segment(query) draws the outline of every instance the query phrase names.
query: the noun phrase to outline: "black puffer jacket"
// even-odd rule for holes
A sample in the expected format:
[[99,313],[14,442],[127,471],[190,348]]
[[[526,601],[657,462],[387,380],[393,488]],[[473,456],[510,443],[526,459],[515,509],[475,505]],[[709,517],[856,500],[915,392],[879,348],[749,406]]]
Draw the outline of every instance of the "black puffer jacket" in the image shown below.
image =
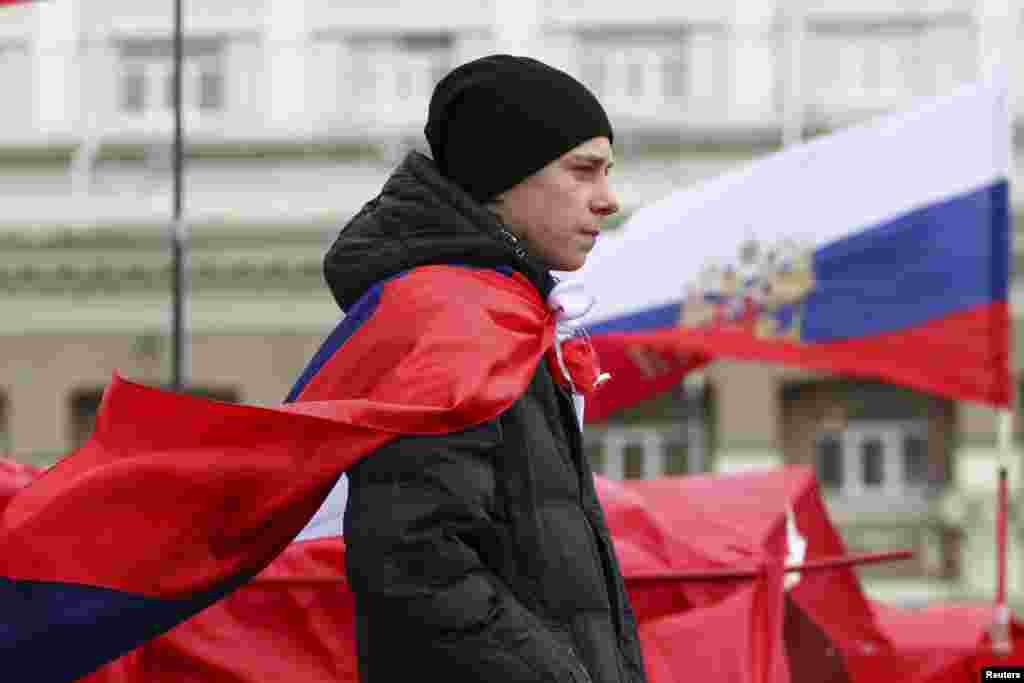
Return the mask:
[[[447,683],[637,683],[645,681],[635,623],[581,442],[571,400],[541,362],[526,393],[498,418],[462,432],[441,436],[410,436],[393,440],[351,469],[344,530],[347,546],[347,572],[357,603],[357,637],[361,681],[371,683],[438,680]],[[390,178],[381,192],[345,227],[325,258],[325,275],[338,304],[345,311],[375,282],[417,266],[438,263],[512,267],[525,274],[546,297],[553,283],[550,274],[536,266],[492,214],[439,174],[431,159],[412,152]]]

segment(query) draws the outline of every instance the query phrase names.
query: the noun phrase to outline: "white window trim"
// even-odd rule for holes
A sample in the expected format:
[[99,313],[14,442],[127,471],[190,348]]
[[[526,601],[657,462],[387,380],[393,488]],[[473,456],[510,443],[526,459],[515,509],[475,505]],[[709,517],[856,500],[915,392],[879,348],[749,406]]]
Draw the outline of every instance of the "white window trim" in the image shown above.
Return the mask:
[[631,446],[639,446],[643,449],[642,464],[642,478],[649,479],[659,476],[665,471],[666,455],[666,441],[661,431],[653,428],[611,428],[602,436],[604,460],[603,474],[612,479],[620,480],[625,478],[625,467],[626,449]]
[[[618,115],[652,121],[661,121],[722,116],[728,110],[728,38],[718,31],[680,27],[678,31],[651,35],[639,34],[625,36],[614,33],[580,35],[576,40],[581,77],[590,81],[594,73],[602,74],[601,83],[588,83],[604,103]],[[668,93],[666,68],[673,64],[682,71],[677,75],[681,92]],[[632,90],[631,73],[638,69],[642,75],[639,92]]]
[[[907,480],[906,462],[904,450],[905,437],[915,434],[927,439],[927,422],[923,420],[893,420],[889,421],[851,421],[841,432],[830,432],[839,436],[841,446],[840,453],[843,481],[842,486],[833,493],[841,498],[865,501],[872,499],[885,500],[923,495],[927,486],[910,485]],[[868,439],[879,438],[883,445],[883,481],[880,487],[869,486],[863,481],[861,447]]]
[[[646,479],[664,476],[668,469],[668,458],[669,450],[673,445],[687,443],[692,436],[686,425],[666,424],[649,424],[647,425],[611,426],[601,428],[592,428],[587,430],[584,446],[588,448],[599,446],[601,450],[601,463],[593,465],[596,473],[611,479],[621,480],[625,478],[626,462],[626,451],[631,448],[639,447],[642,451],[640,477]],[[688,456],[687,467],[694,465],[694,458]],[[695,444],[687,444],[692,448]]]

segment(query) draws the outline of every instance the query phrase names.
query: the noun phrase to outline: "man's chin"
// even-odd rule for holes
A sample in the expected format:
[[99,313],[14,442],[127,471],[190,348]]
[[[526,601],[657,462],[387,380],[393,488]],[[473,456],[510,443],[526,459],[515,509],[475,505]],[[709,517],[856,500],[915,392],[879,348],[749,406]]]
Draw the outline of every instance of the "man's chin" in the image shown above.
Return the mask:
[[561,263],[559,267],[553,267],[549,269],[555,272],[568,273],[580,270],[585,264],[586,258],[584,257],[577,262],[577,261]]

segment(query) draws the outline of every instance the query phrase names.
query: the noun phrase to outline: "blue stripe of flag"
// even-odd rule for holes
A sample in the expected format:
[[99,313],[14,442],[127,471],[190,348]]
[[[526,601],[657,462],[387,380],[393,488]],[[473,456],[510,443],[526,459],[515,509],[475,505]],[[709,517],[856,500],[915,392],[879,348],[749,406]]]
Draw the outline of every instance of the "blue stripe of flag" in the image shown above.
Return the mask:
[[[801,304],[802,323],[801,338],[804,342],[822,342],[871,336],[910,328],[975,307],[1007,300],[1009,274],[1010,224],[1008,184],[1005,180],[923,207],[822,246],[813,254],[815,288]],[[591,334],[653,330],[674,327],[680,320],[682,298],[590,325]]]
[[5,670],[11,673],[21,671],[26,680],[54,683],[73,681],[90,673],[170,629],[206,608],[251,579],[251,574],[237,577],[213,590],[184,599],[155,598],[101,587],[55,582],[16,580],[0,577],[0,611],[5,617],[0,623],[0,659]]
[[383,281],[373,286],[354,304],[328,337],[307,365],[286,398],[285,403],[295,402],[307,385],[333,355],[375,312],[379,303],[382,287],[388,281]]

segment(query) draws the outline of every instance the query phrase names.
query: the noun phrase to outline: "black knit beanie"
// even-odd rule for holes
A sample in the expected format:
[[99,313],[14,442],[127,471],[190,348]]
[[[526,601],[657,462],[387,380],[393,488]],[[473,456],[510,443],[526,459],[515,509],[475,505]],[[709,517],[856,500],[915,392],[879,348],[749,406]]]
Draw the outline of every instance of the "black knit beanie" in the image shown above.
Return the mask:
[[435,87],[430,103],[428,121],[424,130],[434,159],[441,172],[479,201],[485,202],[518,183],[585,141],[600,136],[613,140],[612,128],[605,111],[594,95],[580,82],[568,74],[531,58],[506,55],[492,55],[463,64],[446,75]]

